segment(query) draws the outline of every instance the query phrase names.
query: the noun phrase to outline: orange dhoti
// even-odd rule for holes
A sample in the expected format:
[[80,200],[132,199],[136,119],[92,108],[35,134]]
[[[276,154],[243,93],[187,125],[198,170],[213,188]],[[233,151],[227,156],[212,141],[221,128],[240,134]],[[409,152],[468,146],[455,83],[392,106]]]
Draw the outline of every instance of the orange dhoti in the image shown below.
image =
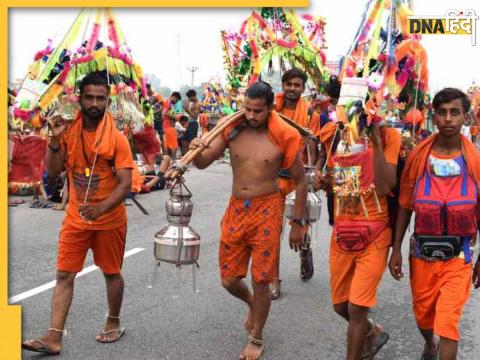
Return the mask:
[[339,304],[347,301],[358,306],[371,307],[376,306],[376,292],[386,267],[391,237],[391,228],[386,228],[379,236],[362,251],[343,251],[335,241],[335,232],[332,233],[330,253],[330,277],[332,297],[333,304]]
[[284,198],[278,193],[247,200],[231,197],[225,214],[222,220],[221,227],[222,232],[219,253],[219,262],[221,277],[246,277],[250,257],[252,258],[251,271],[253,280],[258,283],[269,283],[273,281],[276,271],[276,266],[279,250],[282,227],[284,206]]
[[463,309],[469,298],[471,284],[472,268],[472,264],[466,264],[464,259],[457,258],[446,261],[440,261],[428,262],[411,256],[410,261],[410,275],[414,314],[419,328],[424,329],[432,329],[435,334],[442,337],[456,341],[459,341],[459,324]]
[[164,130],[164,145],[166,149],[176,150],[178,147],[177,132],[175,128],[173,127],[166,127]]

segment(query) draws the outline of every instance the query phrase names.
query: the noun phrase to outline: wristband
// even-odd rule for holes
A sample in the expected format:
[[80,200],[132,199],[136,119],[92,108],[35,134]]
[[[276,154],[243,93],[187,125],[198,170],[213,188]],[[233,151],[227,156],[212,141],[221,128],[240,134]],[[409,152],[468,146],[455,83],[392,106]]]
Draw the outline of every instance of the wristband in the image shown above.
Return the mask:
[[291,222],[299,225],[303,227],[304,226],[306,225],[306,221],[302,218],[293,218],[291,221]]

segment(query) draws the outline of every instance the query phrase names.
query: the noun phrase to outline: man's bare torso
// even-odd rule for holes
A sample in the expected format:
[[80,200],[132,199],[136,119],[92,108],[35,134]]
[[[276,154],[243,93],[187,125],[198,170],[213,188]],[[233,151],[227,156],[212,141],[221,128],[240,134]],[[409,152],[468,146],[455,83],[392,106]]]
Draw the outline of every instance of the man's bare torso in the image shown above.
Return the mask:
[[267,195],[272,193],[278,191],[276,179],[282,163],[283,155],[280,151],[269,139],[267,133],[267,129],[255,129],[248,127],[239,132],[237,136],[229,142],[230,154],[230,158],[233,171],[233,186],[232,193],[234,197],[247,199]]

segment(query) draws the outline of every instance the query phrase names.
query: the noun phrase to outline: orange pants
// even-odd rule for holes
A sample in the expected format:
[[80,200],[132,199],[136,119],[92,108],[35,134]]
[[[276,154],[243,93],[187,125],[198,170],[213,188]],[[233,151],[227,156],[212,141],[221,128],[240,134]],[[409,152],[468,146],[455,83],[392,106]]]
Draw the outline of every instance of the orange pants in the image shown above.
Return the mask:
[[280,193],[284,198],[289,194],[296,189],[296,184],[294,179],[292,178],[278,177],[277,182],[277,183]]
[[330,281],[333,304],[339,304],[347,301],[358,306],[371,307],[376,306],[376,292],[386,267],[390,241],[391,237],[391,232],[390,228],[386,228],[377,238],[362,251],[343,251],[335,241],[334,232],[332,234],[330,250]]
[[446,261],[442,261],[428,262],[411,256],[410,261],[410,279],[413,301],[413,307],[416,320],[420,329],[433,329],[434,333],[442,337],[457,341],[459,340],[459,322],[463,312],[463,309],[469,298],[471,284],[472,268],[472,264],[465,264],[464,259],[457,258]]
[[251,272],[253,280],[258,283],[271,283],[275,276],[277,259],[279,250],[284,208],[284,201],[282,196],[278,193],[247,200],[231,197],[221,224],[221,240],[219,252],[219,262],[221,277],[246,277],[249,260],[252,256]]
[[67,272],[81,272],[88,249],[92,249],[95,264],[106,274],[119,274],[122,266],[125,247],[127,227],[126,224],[117,228],[105,230],[85,230],[79,229],[65,223],[60,233],[59,246],[57,260],[57,270]]

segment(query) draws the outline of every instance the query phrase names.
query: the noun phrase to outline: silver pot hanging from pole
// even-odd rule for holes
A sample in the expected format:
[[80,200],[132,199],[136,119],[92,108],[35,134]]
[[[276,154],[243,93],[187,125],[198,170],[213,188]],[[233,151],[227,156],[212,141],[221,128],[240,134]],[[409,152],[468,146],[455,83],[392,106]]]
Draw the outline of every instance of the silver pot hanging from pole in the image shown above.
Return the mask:
[[[310,224],[315,222],[320,219],[321,211],[321,207],[322,201],[313,189],[313,182],[314,168],[311,166],[305,166],[306,171],[307,185],[308,190],[306,202],[305,216],[304,218],[306,222]],[[286,196],[285,203],[285,208],[284,215],[287,219],[291,220],[294,216],[294,211],[296,190],[292,192]]]
[[174,187],[170,190],[170,197],[166,202],[167,219],[168,224],[155,234],[154,247],[154,255],[157,260],[178,265],[176,266],[196,264],[199,256],[200,242],[200,236],[188,225],[191,218],[193,208],[193,204],[190,199],[192,194],[185,185],[182,177],[174,182]]

